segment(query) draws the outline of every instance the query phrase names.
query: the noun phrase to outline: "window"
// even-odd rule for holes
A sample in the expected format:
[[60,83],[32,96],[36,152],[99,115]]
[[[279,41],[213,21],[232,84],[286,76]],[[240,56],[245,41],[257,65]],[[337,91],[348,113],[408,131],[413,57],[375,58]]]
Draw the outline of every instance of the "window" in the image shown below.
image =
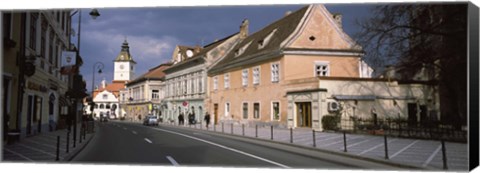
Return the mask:
[[273,120],[279,120],[280,118],[280,114],[279,109],[280,111],[279,106],[280,108],[279,102],[272,102],[272,116]]
[[242,72],[242,86],[248,86],[248,69],[244,69]]
[[193,79],[190,81],[191,85],[191,94],[194,94],[195,92],[195,80],[197,79]]
[[49,52],[48,61],[52,64],[53,64],[54,50],[54,43],[53,45],[54,39],[54,33],[51,29],[51,31],[49,35]]
[[236,50],[235,50],[234,54],[235,52],[235,57],[242,55],[248,47],[252,42],[251,40],[250,42],[246,44],[240,48]]
[[248,119],[248,103],[246,102],[244,102],[242,108],[243,117],[244,119]]
[[331,75],[329,73],[329,63],[327,62],[315,62],[315,75],[318,76],[327,76]]
[[229,116],[230,108],[230,103],[225,103],[225,116]]
[[229,88],[229,83],[230,85],[229,79],[230,75],[227,73],[228,74],[224,74],[224,87],[225,89]]
[[200,75],[200,78],[198,80],[198,89],[201,94],[203,91],[203,79]]
[[102,97],[104,100],[107,99],[108,99],[108,95],[107,94],[103,94]]
[[275,63],[271,64],[271,81],[274,82],[279,82],[279,63]]
[[260,67],[254,67],[253,70],[253,83],[254,85],[258,85],[260,81]]
[[107,103],[105,108],[108,109],[112,108],[111,107],[111,105]]
[[152,99],[154,100],[158,100],[159,98],[159,90],[152,90]]
[[213,89],[216,90],[218,89],[218,76],[215,76],[213,79]]
[[41,35],[41,44],[40,44],[41,46],[40,50],[42,58],[45,58],[46,56],[45,52],[46,46],[45,48],[46,41],[46,37],[48,26],[47,22],[46,21],[46,17],[43,17],[42,19],[42,23],[41,30],[42,28]]
[[33,48],[31,49],[36,50],[36,29],[37,31],[36,27],[38,16],[36,13],[32,13],[30,17],[30,48]]
[[268,34],[270,35],[268,35],[263,39],[257,42],[258,44],[258,49],[261,49],[265,47],[269,42],[274,34],[277,30],[278,29],[274,29],[273,31]]
[[104,104],[100,104],[100,109],[104,109]]
[[253,111],[253,115],[255,119],[259,119],[260,117],[259,110],[260,112],[260,103],[254,103],[253,106],[254,106]]

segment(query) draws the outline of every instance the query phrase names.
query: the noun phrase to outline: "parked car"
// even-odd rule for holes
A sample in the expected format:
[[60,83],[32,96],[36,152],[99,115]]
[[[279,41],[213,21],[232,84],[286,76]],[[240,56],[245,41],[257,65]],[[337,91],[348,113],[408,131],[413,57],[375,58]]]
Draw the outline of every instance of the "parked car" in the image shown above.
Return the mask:
[[143,125],[148,125],[146,126],[153,125],[158,126],[159,122],[158,124],[158,118],[156,116],[148,115],[150,116],[146,116],[143,122]]

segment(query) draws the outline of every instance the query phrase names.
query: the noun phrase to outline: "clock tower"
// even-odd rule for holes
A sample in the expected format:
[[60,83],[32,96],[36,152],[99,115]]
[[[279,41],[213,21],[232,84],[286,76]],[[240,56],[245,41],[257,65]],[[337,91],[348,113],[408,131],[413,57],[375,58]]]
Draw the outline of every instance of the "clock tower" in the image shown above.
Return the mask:
[[133,59],[129,51],[129,46],[127,40],[125,40],[121,47],[122,48],[119,54],[114,61],[114,81],[129,81],[134,79],[134,75],[136,62]]

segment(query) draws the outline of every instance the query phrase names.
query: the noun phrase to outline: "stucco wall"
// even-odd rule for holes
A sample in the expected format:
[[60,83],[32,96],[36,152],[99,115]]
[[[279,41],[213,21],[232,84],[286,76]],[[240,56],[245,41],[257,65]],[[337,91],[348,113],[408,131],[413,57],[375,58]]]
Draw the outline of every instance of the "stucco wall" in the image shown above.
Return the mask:
[[283,61],[282,65],[283,69],[284,79],[287,80],[306,78],[315,77],[315,61],[324,61],[329,63],[330,72],[330,76],[335,77],[359,77],[359,58],[357,57],[320,56],[303,55],[286,55]]

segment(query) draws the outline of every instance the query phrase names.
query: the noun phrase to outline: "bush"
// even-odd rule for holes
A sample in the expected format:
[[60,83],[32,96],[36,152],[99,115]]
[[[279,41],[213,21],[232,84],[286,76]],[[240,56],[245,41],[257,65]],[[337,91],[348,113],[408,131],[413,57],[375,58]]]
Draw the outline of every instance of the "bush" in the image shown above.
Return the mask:
[[340,121],[340,120],[339,116],[335,115],[324,115],[322,119],[322,125],[324,130],[338,130],[338,124]]

